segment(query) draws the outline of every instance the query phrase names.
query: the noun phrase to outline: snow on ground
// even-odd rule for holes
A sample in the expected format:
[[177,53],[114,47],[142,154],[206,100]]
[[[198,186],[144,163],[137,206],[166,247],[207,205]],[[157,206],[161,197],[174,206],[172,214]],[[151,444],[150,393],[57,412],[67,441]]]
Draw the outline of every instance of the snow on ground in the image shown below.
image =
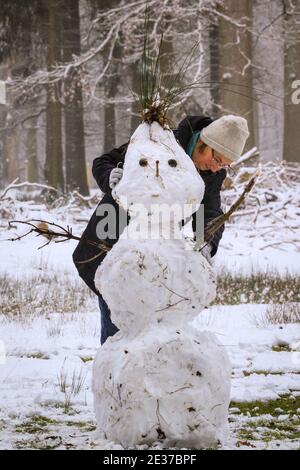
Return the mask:
[[[249,232],[249,227],[245,226],[239,226],[239,224],[232,224],[226,228],[221,242],[215,262],[215,267],[220,274],[224,271],[246,275],[253,272],[267,272],[290,273],[296,275],[300,275],[300,242],[298,241],[298,246],[291,244],[284,244],[263,248],[267,243],[260,239],[258,234],[255,238],[253,233]],[[285,230],[280,233],[281,240],[285,239],[288,234]],[[279,229],[274,227],[274,233]],[[299,231],[298,240],[300,240],[300,229]],[[275,233],[271,237],[274,240]],[[269,244],[273,244],[271,240]]]
[[[251,192],[246,199],[246,204],[233,215],[231,223],[227,225],[218,255],[217,266],[220,270],[225,269],[235,272],[248,273],[252,271],[277,271],[282,273],[287,272],[300,274],[300,193],[299,189],[300,175],[300,165],[283,162],[279,164],[269,162],[260,166],[261,175],[257,180]],[[246,183],[257,169],[253,167],[241,167],[234,176],[225,181],[226,190],[222,191],[222,201],[225,209],[228,209],[242,192]]]
[[38,447],[49,448],[58,446],[65,448],[83,448],[92,446],[91,432],[95,429],[94,417],[90,387],[92,361],[99,344],[99,318],[96,312],[80,314],[55,314],[8,322],[6,317],[1,316],[1,334],[6,350],[6,359],[0,367],[1,401],[0,428],[1,432],[0,445],[2,449],[17,448]]
[[[6,358],[0,368],[1,397],[0,422],[0,449],[21,448],[47,448],[70,449],[116,448],[116,444],[97,440],[91,390],[92,361],[99,345],[99,317],[95,303],[95,311],[86,313],[54,314],[45,317],[35,315],[31,318],[14,321],[1,316],[1,336],[6,348]],[[281,448],[300,448],[300,325],[274,325],[258,329],[255,325],[254,317],[264,312],[266,305],[238,305],[234,306],[216,306],[202,312],[193,323],[197,328],[214,331],[230,356],[233,368],[232,374],[231,439],[225,448],[248,447],[253,444],[258,448],[276,448],[276,443]],[[271,412],[256,414],[252,410],[254,404],[259,411],[259,405],[272,403]],[[273,347],[278,344],[286,344],[285,351],[278,351]],[[276,433],[269,440],[264,439],[264,433]],[[253,429],[262,436],[249,436]],[[248,404],[249,408],[245,413],[243,408]],[[158,448],[162,445],[158,443],[154,447]],[[261,424],[255,428],[256,421]],[[278,402],[277,407],[271,401]],[[278,410],[272,414],[272,409]]]
[[[70,257],[77,242],[53,243],[38,251],[45,240],[32,235],[17,242],[0,242],[1,257],[0,276],[12,285],[15,278],[18,282],[19,293],[8,291],[4,283],[3,291],[8,304],[21,301],[19,311],[8,314],[0,311],[0,448],[112,449],[121,447],[114,443],[99,441],[96,432],[91,390],[92,362],[100,342],[100,323],[97,301],[79,279]],[[233,365],[230,417],[231,439],[223,448],[246,449],[300,449],[300,323],[272,324],[264,320],[269,305],[243,303],[239,305],[218,305],[202,311],[194,321],[196,328],[214,331],[230,356]],[[234,223],[228,224],[214,264],[218,273],[248,274],[254,272],[270,273],[276,271],[279,276],[289,272],[299,279],[300,263],[299,238],[299,214],[295,210],[287,219],[276,220],[274,210],[270,217],[250,218],[246,215]],[[21,202],[13,218],[22,219],[37,218],[72,226],[74,235],[81,233],[95,205],[60,207],[54,210],[46,209],[45,205],[32,202]],[[41,298],[50,293],[62,298],[67,290],[75,299],[74,306],[80,303],[78,309],[71,304],[67,310],[59,314],[49,303],[35,308],[35,299],[29,301],[25,294],[32,279],[41,283]],[[2,218],[0,230],[0,240],[23,231],[15,228],[7,231]],[[88,303],[81,302],[79,295],[88,298]],[[42,285],[42,277],[47,277],[48,283]],[[38,284],[32,294],[37,295],[39,288]],[[159,441],[153,448],[161,448]]]

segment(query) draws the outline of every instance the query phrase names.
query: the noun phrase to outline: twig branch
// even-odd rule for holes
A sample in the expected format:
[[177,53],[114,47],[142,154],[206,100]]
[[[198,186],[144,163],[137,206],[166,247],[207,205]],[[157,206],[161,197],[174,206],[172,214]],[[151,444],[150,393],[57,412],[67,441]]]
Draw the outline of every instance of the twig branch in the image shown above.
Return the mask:
[[168,309],[173,307],[174,306],[175,306],[180,303],[184,301],[188,300],[190,299],[183,299],[185,298],[181,299],[178,301],[172,304],[167,304],[167,306],[163,308],[156,310],[154,311],[156,312],[165,311],[163,310],[168,310]]
[[257,170],[253,177],[249,181],[246,186],[243,192],[234,204],[230,208],[226,213],[221,215],[210,222],[206,225],[204,232],[204,237],[205,245],[199,250],[200,246],[201,246],[202,242],[196,242],[194,249],[195,251],[201,251],[206,244],[210,242],[217,230],[219,230],[222,226],[231,216],[239,207],[244,201],[246,196],[251,190],[256,182],[256,179],[259,175],[261,171]]
[[15,184],[19,179],[20,178],[16,178],[12,183],[10,183],[0,195],[0,200],[3,200],[6,194]]
[[225,214],[223,214],[212,221],[208,224],[205,230],[204,237],[205,241],[208,242],[210,241],[217,230],[223,225],[225,221],[229,220],[230,216],[234,213],[245,200],[246,196],[252,189],[256,181],[256,179],[260,173],[259,169],[251,179],[250,179],[241,195]]
[[[84,242],[89,245],[99,248],[99,254],[94,255],[92,258],[82,261],[82,263],[87,263],[95,259],[102,254],[103,251],[106,252],[110,251],[111,247],[100,241],[96,242],[88,239],[73,235],[71,227],[64,228],[63,226],[43,220],[37,219],[32,219],[28,221],[15,220],[9,221],[9,227],[11,227],[15,224],[21,224],[29,226],[30,230],[24,234],[16,237],[7,239],[1,241],[14,241],[19,240],[27,236],[31,233],[37,233],[37,236],[43,236],[47,238],[47,243],[38,248],[41,248],[49,244],[53,239],[56,244],[71,239]],[[204,234],[204,242],[208,243],[219,228],[225,223],[244,201],[246,196],[252,189],[260,172],[258,170],[252,178],[248,182],[242,194],[226,213],[216,218],[206,226]],[[188,300],[170,289],[162,283],[165,287],[173,293],[181,297],[181,301]],[[195,251],[199,251],[200,245],[198,241],[194,248]],[[8,189],[13,186],[13,182],[4,192],[4,196]],[[205,244],[200,250],[204,248]],[[172,304],[167,307],[173,306]],[[59,231],[53,229],[59,229]],[[177,301],[174,305],[178,303]]]
[[255,157],[259,156],[259,152],[257,151],[257,147],[254,147],[240,157],[236,162],[232,163],[231,167],[234,168],[238,166],[248,160]]
[[[53,223],[43,220],[36,219],[32,219],[28,221],[13,220],[8,222],[10,228],[15,224],[22,224],[31,227],[29,231],[22,235],[13,238],[9,238],[1,241],[16,241],[21,239],[27,236],[31,233],[37,233],[37,236],[45,236],[48,240],[46,244],[42,245],[39,249],[49,244],[53,239],[55,243],[60,243],[60,242],[73,239],[73,240],[82,241],[87,244],[95,247],[102,251],[108,252],[112,248],[107,245],[101,241],[97,242],[84,238],[72,234],[72,228],[68,226],[65,228],[55,223]],[[61,231],[56,231],[48,227],[53,227],[57,228]],[[88,262],[91,260],[86,260],[83,262]],[[93,259],[99,255],[96,255]]]
[[159,283],[160,284],[162,285],[168,290],[172,293],[176,295],[182,299],[183,300],[191,300],[179,294],[171,289],[164,283],[160,280]]
[[64,194],[62,192],[55,188],[54,187],[38,183],[34,183],[26,182],[16,184],[19,179],[20,178],[16,178],[12,183],[8,185],[4,191],[0,194],[0,200],[3,200],[8,191],[12,189],[19,189],[25,187],[36,187],[40,189],[46,189],[50,191],[53,191],[60,194]]

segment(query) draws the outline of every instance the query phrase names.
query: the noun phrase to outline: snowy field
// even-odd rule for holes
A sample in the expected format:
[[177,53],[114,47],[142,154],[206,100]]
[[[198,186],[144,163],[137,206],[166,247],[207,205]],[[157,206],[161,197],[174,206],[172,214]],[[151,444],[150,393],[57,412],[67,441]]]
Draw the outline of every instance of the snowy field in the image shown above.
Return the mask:
[[[0,277],[1,299],[0,334],[0,449],[122,449],[116,443],[98,440],[96,431],[91,390],[91,375],[93,359],[99,346],[100,324],[97,300],[82,283],[72,263],[71,255],[76,243],[72,241],[50,245],[37,250],[46,240],[31,235],[19,241],[0,243],[1,256]],[[299,294],[300,260],[299,238],[300,216],[295,189],[291,184],[266,211],[263,205],[260,213],[255,209],[244,208],[245,215],[228,224],[215,263],[219,278],[220,290],[229,288],[223,280],[229,276],[233,291],[238,289],[241,277],[250,276],[254,284],[249,285],[247,290],[237,294],[226,305],[219,301],[199,314],[193,322],[197,328],[215,332],[220,342],[228,352],[232,362],[232,382],[230,416],[230,439],[223,449],[300,449],[300,331]],[[32,218],[72,225],[74,234],[80,234],[95,204],[93,200],[85,205],[73,203],[50,208],[34,198],[30,201],[16,201],[12,190],[9,197],[0,207],[2,211],[0,234],[2,240],[22,232],[24,228],[7,230],[7,220],[14,218],[21,220]],[[277,283],[268,285],[268,278],[273,276]],[[260,273],[266,285],[256,281]],[[230,202],[232,188],[225,195]],[[163,445],[158,441],[153,447],[159,449]],[[262,197],[258,189],[255,196]],[[291,194],[292,202],[286,204]]]

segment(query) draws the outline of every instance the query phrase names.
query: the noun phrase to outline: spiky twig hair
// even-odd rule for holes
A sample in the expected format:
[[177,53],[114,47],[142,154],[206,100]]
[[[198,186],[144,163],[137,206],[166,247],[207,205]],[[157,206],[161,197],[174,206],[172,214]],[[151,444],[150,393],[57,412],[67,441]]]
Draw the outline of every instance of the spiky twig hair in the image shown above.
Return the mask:
[[177,71],[172,68],[167,75],[162,73],[163,48],[164,40],[163,34],[161,34],[160,41],[158,47],[152,44],[150,38],[150,8],[146,6],[145,14],[143,50],[140,73],[140,88],[138,97],[141,109],[142,120],[150,124],[157,121],[163,127],[170,127],[170,121],[166,115],[175,98],[183,92],[187,87],[183,85],[183,79],[190,65],[198,45],[196,43],[187,54]]

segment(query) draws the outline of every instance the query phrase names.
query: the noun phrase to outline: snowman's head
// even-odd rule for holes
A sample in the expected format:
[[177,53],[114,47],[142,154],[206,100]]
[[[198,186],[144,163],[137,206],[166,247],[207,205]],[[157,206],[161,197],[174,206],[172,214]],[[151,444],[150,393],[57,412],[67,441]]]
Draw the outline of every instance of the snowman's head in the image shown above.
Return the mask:
[[145,206],[149,213],[154,205],[162,204],[184,206],[184,213],[186,217],[190,215],[197,210],[203,198],[205,186],[192,161],[175,139],[173,132],[162,128],[156,121],[151,124],[143,123],[137,128],[130,141],[125,158],[123,176],[112,192],[113,196],[122,207],[130,212],[132,207],[138,204]]

